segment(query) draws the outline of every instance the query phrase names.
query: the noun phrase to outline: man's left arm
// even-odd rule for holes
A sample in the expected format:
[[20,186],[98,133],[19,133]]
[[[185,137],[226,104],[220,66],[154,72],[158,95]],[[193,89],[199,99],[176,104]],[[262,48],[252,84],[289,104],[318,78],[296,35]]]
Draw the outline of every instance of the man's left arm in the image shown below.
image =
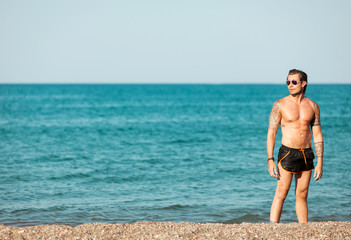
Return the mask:
[[314,144],[315,150],[316,155],[318,160],[317,165],[315,168],[314,174],[313,176],[315,181],[319,180],[322,177],[323,173],[323,156],[324,148],[323,137],[321,128],[320,115],[320,111],[319,107],[315,102],[314,104],[313,102],[315,115],[313,120],[311,123],[311,127],[313,135]]

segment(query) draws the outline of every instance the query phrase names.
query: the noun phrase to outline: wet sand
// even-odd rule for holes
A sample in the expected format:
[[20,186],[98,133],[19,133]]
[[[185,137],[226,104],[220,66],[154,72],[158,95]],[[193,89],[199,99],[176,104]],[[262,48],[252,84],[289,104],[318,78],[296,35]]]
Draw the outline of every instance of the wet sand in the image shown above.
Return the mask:
[[88,223],[73,227],[62,225],[42,225],[26,227],[15,227],[0,225],[0,239],[280,239],[351,239],[351,222],[320,222],[303,224],[293,223],[283,223],[279,224],[259,223],[226,224],[212,223],[191,223],[185,222],[181,223],[163,222],[165,223],[145,222],[140,222],[133,224],[124,224],[118,223],[114,224],[94,223]]

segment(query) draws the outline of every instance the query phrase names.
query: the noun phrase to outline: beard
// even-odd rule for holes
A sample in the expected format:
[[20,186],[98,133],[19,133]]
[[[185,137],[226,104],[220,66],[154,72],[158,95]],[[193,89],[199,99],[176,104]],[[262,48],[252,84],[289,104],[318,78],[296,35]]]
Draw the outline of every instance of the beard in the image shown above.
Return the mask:
[[305,89],[301,88],[302,89],[298,92],[291,93],[290,91],[290,94],[294,97],[295,97],[303,94],[303,90]]

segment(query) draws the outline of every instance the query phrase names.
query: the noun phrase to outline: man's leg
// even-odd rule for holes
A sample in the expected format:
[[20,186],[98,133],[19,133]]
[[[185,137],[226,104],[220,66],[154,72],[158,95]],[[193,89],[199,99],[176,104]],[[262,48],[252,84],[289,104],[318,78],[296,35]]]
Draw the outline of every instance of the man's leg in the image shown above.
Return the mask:
[[296,207],[296,213],[298,220],[299,223],[307,223],[308,219],[308,211],[307,202],[308,190],[310,182],[311,174],[313,172],[309,171],[311,172],[306,172],[300,173],[295,175],[295,183]]
[[270,221],[273,222],[278,223],[280,220],[281,214],[283,207],[284,202],[288,194],[292,180],[293,176],[293,174],[282,169],[281,165],[279,164],[278,163],[279,177],[277,180],[277,183],[276,192],[272,203],[270,217]]

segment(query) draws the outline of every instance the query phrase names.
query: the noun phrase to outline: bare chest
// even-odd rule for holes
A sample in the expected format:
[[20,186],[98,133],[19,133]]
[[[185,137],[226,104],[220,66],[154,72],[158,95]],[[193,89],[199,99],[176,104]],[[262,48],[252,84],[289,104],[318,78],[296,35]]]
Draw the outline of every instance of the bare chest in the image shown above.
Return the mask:
[[282,111],[282,121],[286,123],[303,123],[307,124],[311,122],[313,120],[314,116],[314,111],[312,107],[308,104],[302,104],[290,103],[285,105]]

